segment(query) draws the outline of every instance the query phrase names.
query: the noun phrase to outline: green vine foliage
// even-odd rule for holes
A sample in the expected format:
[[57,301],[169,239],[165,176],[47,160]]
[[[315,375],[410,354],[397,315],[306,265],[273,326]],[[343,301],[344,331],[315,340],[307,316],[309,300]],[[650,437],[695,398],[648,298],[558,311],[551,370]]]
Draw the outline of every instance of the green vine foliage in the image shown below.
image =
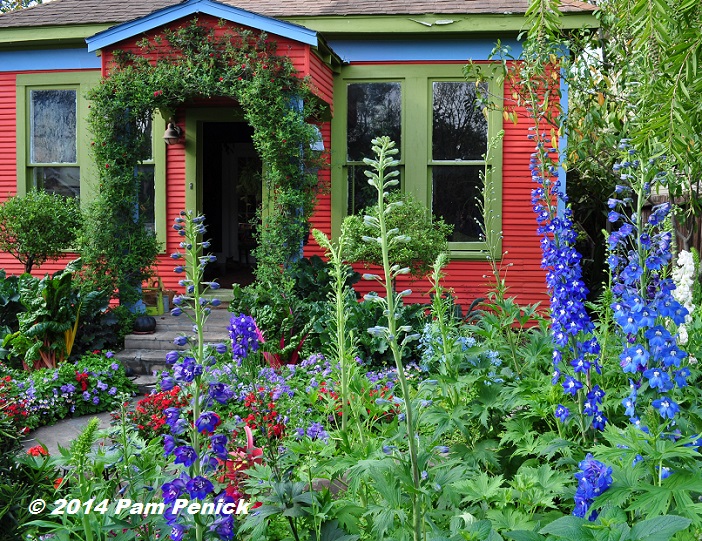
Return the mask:
[[194,19],[183,26],[141,41],[137,53],[115,52],[116,66],[89,97],[93,100],[90,116],[94,153],[100,173],[100,194],[89,216],[84,258],[92,270],[91,279],[118,293],[123,302],[147,276],[160,249],[155,238],[146,232],[135,212],[138,188],[134,173],[136,166],[148,156],[150,134],[143,129],[156,109],[166,116],[179,107],[207,98],[230,98],[236,101],[253,130],[253,143],[265,165],[264,176],[269,200],[258,231],[258,278],[273,278],[299,256],[320,186],[315,172],[323,163],[322,156],[309,150],[318,137],[316,128],[305,121],[318,118],[320,110],[307,80],[298,76],[289,58],[277,54],[275,45],[265,34],[233,29],[222,21],[217,28],[211,28]]

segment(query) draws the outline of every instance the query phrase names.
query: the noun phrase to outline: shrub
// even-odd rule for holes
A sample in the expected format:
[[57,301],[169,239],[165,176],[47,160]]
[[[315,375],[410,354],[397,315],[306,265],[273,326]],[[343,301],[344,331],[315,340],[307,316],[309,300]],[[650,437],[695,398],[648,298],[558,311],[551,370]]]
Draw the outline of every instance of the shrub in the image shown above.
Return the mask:
[[0,250],[8,252],[25,266],[25,273],[30,273],[34,265],[39,266],[48,260],[59,259],[62,251],[71,248],[75,242],[82,223],[82,217],[77,200],[42,191],[32,190],[23,197],[15,196],[11,197],[0,206]]
[[[410,195],[394,190],[388,192],[386,196],[387,205],[395,204],[394,209],[387,217],[387,226],[389,230],[397,228],[401,234],[409,237],[410,241],[393,243],[389,253],[390,260],[401,267],[409,267],[412,275],[421,277],[427,274],[432,264],[440,254],[448,250],[448,237],[452,234],[453,226],[445,223],[442,219],[433,218],[430,212]],[[375,242],[364,242],[363,238],[376,235],[373,229],[365,223],[364,216],[378,217],[378,206],[374,205],[365,209],[358,215],[350,216],[345,219],[344,226],[349,237],[348,260],[353,262],[360,261],[382,266],[381,246]]]

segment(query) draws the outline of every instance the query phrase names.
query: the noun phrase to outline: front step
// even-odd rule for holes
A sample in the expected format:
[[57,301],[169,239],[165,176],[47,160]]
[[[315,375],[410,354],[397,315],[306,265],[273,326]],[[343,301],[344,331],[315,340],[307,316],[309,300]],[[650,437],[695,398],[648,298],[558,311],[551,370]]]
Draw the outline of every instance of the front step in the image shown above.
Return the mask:
[[[157,325],[155,333],[145,334],[130,334],[125,337],[125,348],[116,355],[130,374],[149,376],[166,369],[165,357],[169,351],[178,350],[186,350],[189,346],[176,346],[173,341],[176,336],[195,337],[192,328],[193,322],[184,315],[174,317],[169,313],[161,316],[156,316]],[[228,343],[229,339],[227,328],[232,314],[226,308],[221,306],[211,311],[204,328],[203,339],[205,344]]]

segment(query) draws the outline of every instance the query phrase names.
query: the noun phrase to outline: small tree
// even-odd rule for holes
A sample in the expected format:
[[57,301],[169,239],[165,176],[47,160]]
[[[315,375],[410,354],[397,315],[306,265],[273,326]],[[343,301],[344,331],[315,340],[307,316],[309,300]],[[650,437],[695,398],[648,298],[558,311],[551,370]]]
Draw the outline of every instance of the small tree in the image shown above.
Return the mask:
[[25,273],[30,273],[34,265],[38,266],[49,260],[59,259],[62,251],[71,248],[75,242],[82,223],[82,216],[77,200],[42,191],[32,190],[23,197],[15,196],[11,197],[0,206],[0,250],[9,253],[25,266]]
[[0,13],[4,13],[8,12],[15,11],[36,5],[41,4],[43,0],[0,0]]
[[[385,197],[386,204],[395,210],[387,216],[388,227],[392,232],[396,229],[410,239],[406,242],[396,242],[389,247],[391,260],[401,266],[409,268],[411,276],[420,277],[425,276],[440,253],[448,251],[448,239],[453,230],[453,226],[444,222],[441,218],[433,217],[430,211],[409,194],[404,194],[398,190],[388,191]],[[349,261],[355,262],[359,261],[371,264],[383,265],[381,249],[377,243],[367,242],[363,239],[375,234],[372,227],[363,216],[378,217],[378,206],[374,205],[363,210],[361,215],[348,216],[343,223],[349,240],[347,257]]]

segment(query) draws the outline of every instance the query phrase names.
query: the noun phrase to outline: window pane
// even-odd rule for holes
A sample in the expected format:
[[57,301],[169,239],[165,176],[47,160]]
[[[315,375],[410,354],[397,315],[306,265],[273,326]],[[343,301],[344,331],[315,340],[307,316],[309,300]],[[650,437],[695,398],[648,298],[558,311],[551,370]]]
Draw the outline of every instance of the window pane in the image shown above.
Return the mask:
[[139,182],[139,192],[138,197],[139,211],[139,215],[144,221],[147,231],[155,232],[155,190],[154,165],[140,165],[137,169],[137,174]]
[[80,169],[77,167],[38,167],[33,169],[33,174],[34,186],[38,189],[42,189],[50,193],[53,193],[68,197],[80,197]]
[[[373,138],[381,136],[389,136],[396,144],[396,148],[401,148],[401,87],[400,82],[394,83],[356,83],[348,85],[347,148],[348,161],[361,161],[364,157],[371,157],[371,142]],[[395,157],[399,160],[399,152]]]
[[437,216],[443,218],[445,222],[454,225],[453,235],[449,238],[449,242],[466,242],[482,240],[481,227],[485,222],[478,203],[482,200],[482,182],[479,174],[483,170],[483,166],[433,166],[433,173],[432,212]]
[[76,120],[77,94],[75,90],[31,90],[31,128],[30,142],[32,163],[77,163]]
[[143,161],[153,161],[152,140],[152,120],[150,116],[142,121],[138,121],[137,128],[141,134],[146,135],[142,141],[143,143],[140,149],[140,156]]
[[[432,156],[434,160],[477,160],[482,159],[487,150],[487,120],[482,111],[482,107],[476,100],[476,88],[475,83],[465,82],[433,82],[433,118],[432,141]],[[486,85],[484,91],[488,91]]]
[[[371,169],[366,165],[350,165],[348,168],[348,204],[347,209],[348,215],[357,214],[361,213],[366,207],[377,204],[378,197],[378,193],[375,187],[371,186],[368,182],[368,178],[363,172]],[[395,190],[400,188],[402,184],[401,176],[396,178],[401,181],[399,185],[389,188],[389,190]]]

